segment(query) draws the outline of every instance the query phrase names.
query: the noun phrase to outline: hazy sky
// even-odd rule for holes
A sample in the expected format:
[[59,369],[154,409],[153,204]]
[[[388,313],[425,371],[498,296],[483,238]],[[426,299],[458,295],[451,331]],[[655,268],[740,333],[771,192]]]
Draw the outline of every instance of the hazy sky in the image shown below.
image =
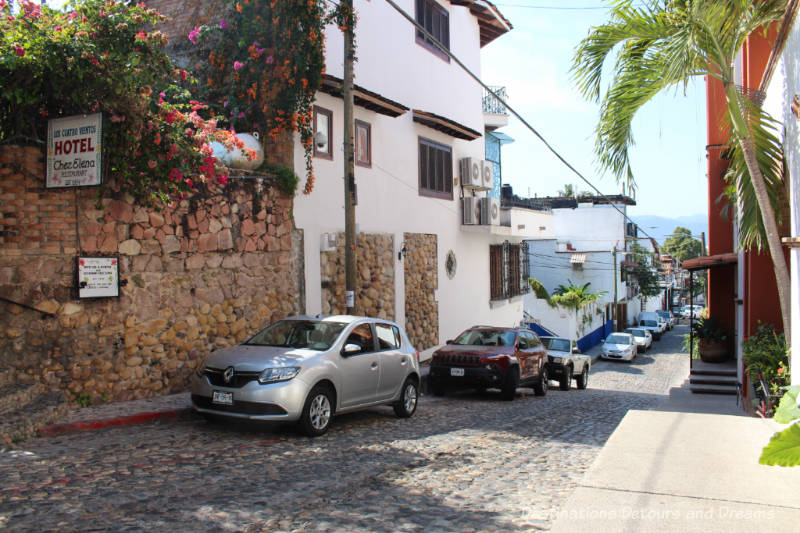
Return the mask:
[[[495,4],[515,28],[485,47],[482,54],[482,77],[487,85],[507,86],[509,102],[566,159],[606,195],[622,191],[611,175],[603,176],[598,173],[594,157],[594,128],[597,122],[598,106],[585,100],[574,90],[569,71],[574,49],[592,26],[607,21],[607,9],[595,9],[606,4],[600,0],[496,0]],[[647,104],[634,121],[634,137],[636,144],[631,154],[634,172],[639,188],[636,196],[637,204],[630,212],[635,215],[657,215],[669,217],[707,212],[707,190],[705,150],[706,124],[705,120],[704,81],[699,78],[684,91],[669,93]],[[517,120],[511,116],[508,127],[501,130],[515,139],[514,143],[502,147],[503,182],[511,184],[518,195],[552,195],[571,182],[578,191],[590,189],[546,149],[542,143]],[[544,5],[560,9],[540,9]]]

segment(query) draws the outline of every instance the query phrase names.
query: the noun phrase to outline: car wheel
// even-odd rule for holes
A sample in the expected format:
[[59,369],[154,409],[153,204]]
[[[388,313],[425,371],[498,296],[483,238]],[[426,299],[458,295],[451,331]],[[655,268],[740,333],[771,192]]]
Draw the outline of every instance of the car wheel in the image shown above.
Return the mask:
[[548,388],[548,384],[549,378],[546,367],[543,367],[540,374],[540,378],[538,382],[534,386],[534,392],[536,396],[542,396],[546,395]]
[[585,364],[583,369],[577,381],[577,389],[583,390],[587,388],[588,384],[589,373],[587,364]]
[[304,433],[310,437],[315,437],[323,435],[329,428],[333,413],[333,409],[332,394],[329,388],[324,386],[317,386],[312,389],[307,398],[299,422],[300,427]]
[[518,367],[514,366],[508,369],[508,371],[503,385],[501,391],[501,396],[504,401],[513,401],[519,384],[519,371]]
[[565,366],[562,375],[559,381],[559,386],[560,390],[564,391],[568,391],[571,386],[572,372],[572,366]]
[[394,411],[397,417],[404,418],[408,418],[412,416],[416,409],[418,401],[418,390],[416,382],[413,378],[408,377],[403,385],[400,398],[393,405]]

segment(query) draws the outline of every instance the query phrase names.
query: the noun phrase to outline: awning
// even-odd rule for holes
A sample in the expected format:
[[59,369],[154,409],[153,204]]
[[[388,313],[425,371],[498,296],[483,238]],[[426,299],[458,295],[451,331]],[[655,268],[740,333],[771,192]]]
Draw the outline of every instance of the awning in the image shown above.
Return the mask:
[[432,113],[414,109],[413,112],[413,119],[414,121],[444,133],[452,137],[467,140],[474,140],[479,138],[483,135],[481,133],[447,118]]
[[738,261],[738,253],[726,253],[699,257],[682,261],[682,267],[686,270],[692,271],[699,270],[703,270],[722,266],[735,265]]
[[[396,117],[406,112],[409,108],[401,104],[354,84],[353,92],[354,104],[361,107],[392,117]],[[342,79],[336,77],[329,74],[323,74],[319,90],[336,97],[342,98]]]
[[570,263],[573,264],[581,264],[585,263],[586,259],[586,254],[572,254],[570,258]]

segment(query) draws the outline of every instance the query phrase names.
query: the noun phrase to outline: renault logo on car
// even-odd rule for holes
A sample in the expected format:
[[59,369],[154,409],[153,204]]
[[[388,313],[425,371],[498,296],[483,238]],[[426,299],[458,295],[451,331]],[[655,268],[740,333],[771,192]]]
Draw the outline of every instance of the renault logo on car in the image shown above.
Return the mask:
[[223,376],[225,383],[230,383],[233,377],[234,373],[234,367],[230,366],[225,369]]

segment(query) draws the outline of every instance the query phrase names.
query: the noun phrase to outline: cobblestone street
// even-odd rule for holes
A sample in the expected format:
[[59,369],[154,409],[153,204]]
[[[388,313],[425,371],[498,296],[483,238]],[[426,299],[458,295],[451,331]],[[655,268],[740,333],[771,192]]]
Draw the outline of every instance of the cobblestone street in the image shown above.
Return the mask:
[[687,326],[679,326],[632,363],[598,361],[592,368],[588,390],[559,391],[554,382],[545,398],[523,388],[515,402],[503,402],[491,391],[483,395],[467,393],[438,398],[422,397],[415,417],[397,420],[389,407],[336,418],[329,434],[312,441],[288,427],[212,424],[197,418],[31,439],[17,449],[0,451],[0,529],[16,531],[522,531],[548,529],[563,503],[628,409],[651,409],[663,400],[670,387],[681,384],[688,376],[688,357],[680,353],[680,339]]

